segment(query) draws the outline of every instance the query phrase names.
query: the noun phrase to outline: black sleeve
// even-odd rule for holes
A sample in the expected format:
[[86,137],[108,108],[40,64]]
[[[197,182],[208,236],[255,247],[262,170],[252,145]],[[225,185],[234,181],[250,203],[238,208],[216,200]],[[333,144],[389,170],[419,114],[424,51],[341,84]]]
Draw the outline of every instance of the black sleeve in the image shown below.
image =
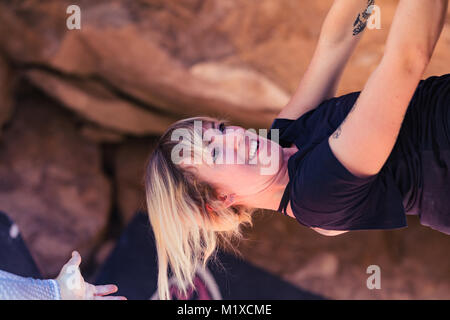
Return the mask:
[[274,141],[279,143],[281,147],[286,148],[290,147],[293,143],[293,139],[290,135],[286,133],[286,129],[294,123],[294,120],[290,119],[278,118],[276,118],[273,122],[269,131],[268,135],[268,139],[274,140],[272,138],[272,130],[279,130],[278,135],[279,141]]
[[384,229],[400,228],[406,226],[406,219],[401,196],[390,175],[386,175],[381,171],[376,175],[364,178],[357,177],[344,167],[334,155],[329,145],[328,138],[324,140],[316,146],[299,162],[292,185],[291,196],[291,205],[294,213],[299,222],[310,227],[317,227],[330,230]]

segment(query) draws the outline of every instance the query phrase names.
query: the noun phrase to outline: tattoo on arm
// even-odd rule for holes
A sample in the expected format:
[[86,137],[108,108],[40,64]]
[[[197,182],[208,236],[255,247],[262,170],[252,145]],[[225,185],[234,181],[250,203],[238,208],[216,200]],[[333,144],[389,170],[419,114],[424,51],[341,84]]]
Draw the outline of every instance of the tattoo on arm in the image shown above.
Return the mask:
[[370,16],[372,12],[371,7],[375,2],[375,0],[368,0],[367,7],[363,12],[359,13],[353,25],[354,29],[353,30],[353,36],[355,36],[362,32],[365,28],[367,24],[367,21]]
[[[355,36],[362,32],[365,28],[367,24],[367,21],[370,16],[372,12],[372,10],[371,6],[373,6],[375,2],[375,0],[367,0],[367,6],[365,10],[363,12],[359,13],[353,25],[354,29],[353,30],[353,35]],[[332,135],[333,140],[334,139],[338,139],[341,135],[342,131],[342,126],[345,122],[347,119],[349,114],[354,110],[356,103],[355,103],[342,122]]]
[[334,139],[338,139],[340,136],[342,132],[342,126],[345,122],[347,119],[349,114],[354,110],[356,103],[355,101],[355,103],[350,110],[347,115],[339,126],[336,130],[332,135],[333,140]]

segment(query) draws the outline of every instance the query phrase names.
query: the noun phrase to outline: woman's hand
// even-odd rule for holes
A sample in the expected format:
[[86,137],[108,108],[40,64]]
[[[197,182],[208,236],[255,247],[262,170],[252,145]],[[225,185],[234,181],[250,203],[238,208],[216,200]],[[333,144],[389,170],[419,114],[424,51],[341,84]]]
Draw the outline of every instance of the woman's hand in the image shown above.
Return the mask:
[[105,285],[95,286],[84,281],[79,268],[81,261],[81,257],[78,252],[74,251],[71,258],[63,267],[57,278],[55,280],[59,283],[61,298],[63,300],[126,300],[126,298],[121,296],[106,296],[108,295],[117,292],[118,288],[114,285]]

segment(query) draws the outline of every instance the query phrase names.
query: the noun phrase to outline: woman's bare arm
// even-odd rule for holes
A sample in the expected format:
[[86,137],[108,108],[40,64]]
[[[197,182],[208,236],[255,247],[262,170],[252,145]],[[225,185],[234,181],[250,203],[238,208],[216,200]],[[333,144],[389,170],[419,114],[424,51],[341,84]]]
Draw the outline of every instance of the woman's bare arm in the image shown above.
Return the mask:
[[401,0],[398,7],[389,35],[384,56],[380,64],[370,77],[353,108],[341,125],[329,139],[330,147],[338,160],[352,173],[357,176],[370,176],[378,173],[384,164],[392,150],[396,140],[409,103],[428,63],[443,27],[448,4],[448,0]]
[[278,116],[278,118],[296,119],[304,113],[315,108],[323,101],[334,96],[336,92],[339,80],[349,59],[361,37],[361,33],[368,17],[367,8],[375,2],[372,0],[335,0],[322,26],[318,43],[314,54],[309,66],[302,79],[298,88],[288,104],[285,106]]

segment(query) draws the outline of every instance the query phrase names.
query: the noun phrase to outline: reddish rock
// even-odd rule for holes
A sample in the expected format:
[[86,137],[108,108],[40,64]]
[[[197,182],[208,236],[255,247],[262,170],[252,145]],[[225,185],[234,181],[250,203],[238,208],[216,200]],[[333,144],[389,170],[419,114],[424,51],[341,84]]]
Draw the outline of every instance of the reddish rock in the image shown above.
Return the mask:
[[74,79],[65,79],[44,71],[32,70],[27,73],[28,78],[51,96],[57,99],[65,106],[71,109],[88,120],[95,123],[99,126],[103,126],[107,130],[118,133],[125,133],[137,135],[144,135],[160,133],[165,130],[174,119],[167,117],[156,115],[146,111],[138,106],[116,96],[103,85],[95,81],[86,80],[82,81]]
[[14,77],[13,73],[4,57],[0,53],[0,136],[1,134],[1,129],[4,124],[10,119],[12,112],[13,105],[12,101],[13,89],[15,81],[15,77]]
[[[91,95],[88,87],[79,88],[74,81],[66,81],[66,75],[74,76],[79,80],[96,79],[114,93],[130,98],[128,102],[140,108],[124,108],[120,111],[114,111],[117,116],[127,116],[136,120],[143,111],[153,116],[152,124],[162,124],[183,117],[201,114],[225,116],[237,123],[258,127],[267,127],[278,111],[288,100],[287,87],[274,72],[265,72],[248,59],[248,50],[254,45],[252,51],[261,52],[260,43],[272,42],[275,38],[263,38],[271,28],[274,35],[280,33],[286,35],[287,24],[279,19],[288,16],[285,12],[286,0],[274,5],[266,1],[260,5],[249,6],[242,0],[235,3],[228,3],[217,1],[151,1],[131,2],[123,1],[80,1],[82,16],[82,30],[67,30],[65,23],[65,10],[71,2],[67,1],[29,2],[25,4],[17,1],[2,5],[0,35],[5,52],[19,63],[30,67],[42,66],[57,71],[51,75],[53,80],[60,81],[67,90],[55,90],[39,77],[30,77],[32,81],[71,108],[79,110],[79,105],[94,106],[88,115],[86,109],[81,114],[92,121],[92,114],[98,110],[99,115],[96,120],[110,128],[111,124],[102,115],[102,106],[95,107],[100,97]],[[123,128],[114,123],[113,127],[120,131],[137,135],[149,134],[145,131],[129,130],[134,123],[130,119],[130,125]],[[295,34],[300,34],[306,27],[297,25]],[[74,96],[73,91],[82,90],[89,94]],[[47,19],[36,19],[44,11]],[[253,12],[263,13],[258,19]],[[282,44],[286,39],[278,39],[277,43]],[[250,22],[243,27],[242,21]],[[291,24],[297,17],[291,17]],[[310,13],[318,11],[314,7]],[[156,127],[159,134],[162,128]],[[250,110],[252,117],[247,117]],[[273,8],[275,16],[270,13]],[[274,65],[272,56],[270,64]]]
[[[286,103],[295,90],[312,56],[322,23],[331,4],[332,0],[314,1],[267,0],[253,1],[168,0],[136,1],[116,0],[78,1],[81,11],[81,30],[68,30],[66,26],[66,9],[72,2],[68,0],[34,1],[10,1],[0,5],[0,47],[9,57],[27,68],[41,68],[40,75],[30,76],[31,80],[64,104],[88,119],[108,128],[134,135],[161,133],[167,123],[183,117],[204,114],[227,117],[237,124],[255,128],[268,127],[273,118]],[[367,31],[343,78],[339,93],[361,90],[368,77],[382,57],[385,42],[396,7],[396,2],[381,2],[381,29]],[[449,58],[449,28],[446,28],[436,50],[435,56],[426,75],[441,73]],[[155,127],[152,131],[138,119],[149,119]],[[104,116],[107,105],[111,105],[111,118]],[[101,93],[92,89],[92,83],[101,88]],[[126,124],[114,120],[126,117]],[[90,82],[84,86],[79,82]]]
[[124,223],[129,223],[137,210],[142,210],[146,211],[146,203],[144,189],[144,180],[145,166],[149,156],[156,144],[157,139],[131,139],[117,147],[114,166],[115,168],[115,180],[117,195],[118,207]]
[[88,256],[98,241],[107,224],[110,207],[110,183],[101,171],[101,156],[98,146],[85,139],[79,134],[72,116],[66,111],[54,106],[48,100],[36,97],[36,94],[27,93],[25,98],[17,105],[14,118],[4,133],[0,148],[0,209],[8,214],[16,221],[31,252],[44,276],[55,276],[69,257],[72,250],[77,249],[84,256]]
[[85,124],[80,130],[81,134],[86,138],[91,141],[97,143],[118,143],[123,141],[124,137],[116,132],[100,127],[90,124]]

